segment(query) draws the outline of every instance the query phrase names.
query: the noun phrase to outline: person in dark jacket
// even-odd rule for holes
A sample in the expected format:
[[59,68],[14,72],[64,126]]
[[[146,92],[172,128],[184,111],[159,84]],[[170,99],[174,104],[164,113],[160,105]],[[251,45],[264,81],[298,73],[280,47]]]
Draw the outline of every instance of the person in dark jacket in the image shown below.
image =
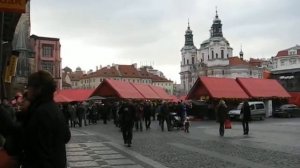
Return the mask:
[[120,123],[121,128],[124,142],[125,146],[127,143],[128,147],[130,147],[132,143],[132,139],[133,135],[132,134],[134,125],[135,117],[135,109],[131,103],[132,102],[127,102],[123,103],[119,111]]
[[241,113],[240,113],[242,117],[241,116],[242,122],[244,135],[248,135],[249,131],[249,126],[248,122],[250,121],[251,117],[251,112],[250,107],[248,101],[245,101],[243,104],[243,106],[241,110]]
[[224,136],[224,124],[225,120],[227,117],[227,106],[224,100],[220,100],[216,108],[217,112],[217,118],[220,125],[219,130],[219,132],[220,136]]
[[144,106],[143,110],[144,109],[145,124],[146,130],[150,129],[151,121],[151,112],[152,110],[150,102],[145,102]]
[[161,130],[164,131],[164,121],[166,121],[168,131],[171,131],[170,118],[170,114],[169,107],[167,103],[168,102],[164,102],[161,107],[160,112],[160,122]]
[[66,149],[65,144],[70,140],[71,134],[69,129],[65,121],[63,113],[59,111],[58,107],[53,100],[53,95],[56,89],[56,85],[54,79],[48,72],[43,71],[39,71],[30,75],[28,79],[28,99],[30,103],[26,116],[20,124],[14,124],[11,122],[6,125],[6,131],[10,131],[10,134],[16,135],[18,133],[19,144],[15,144],[14,146],[20,146],[20,151],[22,151],[23,156],[21,162],[22,168],[66,168]]

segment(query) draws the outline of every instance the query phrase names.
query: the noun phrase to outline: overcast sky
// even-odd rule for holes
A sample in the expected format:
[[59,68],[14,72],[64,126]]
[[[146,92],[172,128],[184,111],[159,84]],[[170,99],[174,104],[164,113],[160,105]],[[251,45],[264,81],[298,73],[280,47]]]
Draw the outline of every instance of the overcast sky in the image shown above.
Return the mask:
[[179,75],[181,56],[180,50],[184,44],[184,35],[187,28],[188,17],[194,36],[194,44],[198,48],[203,41],[209,38],[209,32],[215,13],[216,6],[223,25],[223,34],[233,49],[233,55],[238,55],[242,43],[245,58],[269,58],[276,55],[278,51],[300,44],[300,0],[295,0],[31,0],[31,34],[50,37],[60,38],[62,63],[63,67],[68,66],[74,70],[78,66],[85,70],[94,69],[100,65],[104,66],[114,64],[127,64],[138,63],[138,65],[152,65],[163,72],[167,78],[180,83]]

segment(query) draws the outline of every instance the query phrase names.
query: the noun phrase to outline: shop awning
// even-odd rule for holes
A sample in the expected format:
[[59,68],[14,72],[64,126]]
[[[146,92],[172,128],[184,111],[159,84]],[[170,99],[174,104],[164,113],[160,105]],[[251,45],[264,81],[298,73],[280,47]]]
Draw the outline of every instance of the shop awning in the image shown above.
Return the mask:
[[289,93],[279,84],[277,80],[273,79],[267,79],[249,78],[237,78],[237,80],[236,80],[249,96],[253,98],[287,98],[291,97]]
[[248,99],[249,97],[246,92],[242,89],[235,79],[228,78],[224,78],[204,77],[199,77],[192,88],[189,92],[187,96],[187,99],[191,99],[198,100],[202,98],[210,98],[219,99],[223,98],[228,99]]
[[159,97],[158,94],[155,93],[149,86],[150,85],[142,84],[138,84],[132,83],[132,85],[144,98],[149,99],[160,99],[160,95]]
[[150,88],[162,99],[167,100],[171,100],[172,98],[171,97],[163,88],[155,86],[149,85]]
[[57,102],[73,102],[78,101],[78,102],[87,100],[90,97],[91,93],[95,90],[91,89],[68,89],[64,90],[61,90],[56,92],[54,96],[54,100]]
[[124,82],[115,80],[105,79],[96,89],[91,95],[92,96],[93,96],[112,97],[130,99],[142,99],[144,98],[132,84],[128,82]]

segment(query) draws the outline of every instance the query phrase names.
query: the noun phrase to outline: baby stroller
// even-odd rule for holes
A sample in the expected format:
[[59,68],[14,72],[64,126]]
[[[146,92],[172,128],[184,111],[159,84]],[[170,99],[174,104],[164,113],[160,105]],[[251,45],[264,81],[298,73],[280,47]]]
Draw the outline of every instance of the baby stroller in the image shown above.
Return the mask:
[[183,127],[183,124],[181,120],[180,116],[177,115],[177,113],[170,113],[170,125],[172,129],[177,128],[177,130],[178,130]]

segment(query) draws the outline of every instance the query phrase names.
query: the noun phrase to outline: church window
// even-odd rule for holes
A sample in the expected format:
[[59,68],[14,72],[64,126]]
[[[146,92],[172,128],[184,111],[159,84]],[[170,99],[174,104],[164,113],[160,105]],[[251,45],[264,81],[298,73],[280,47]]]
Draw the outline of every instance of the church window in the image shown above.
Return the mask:
[[221,50],[221,58],[224,59],[224,50]]
[[229,57],[228,53],[227,55],[227,59]]
[[218,53],[216,53],[216,59],[218,59]]
[[212,59],[214,59],[214,51],[212,51]]
[[192,64],[195,64],[195,59],[196,58],[192,57]]
[[189,64],[189,60],[187,60],[187,64]]

